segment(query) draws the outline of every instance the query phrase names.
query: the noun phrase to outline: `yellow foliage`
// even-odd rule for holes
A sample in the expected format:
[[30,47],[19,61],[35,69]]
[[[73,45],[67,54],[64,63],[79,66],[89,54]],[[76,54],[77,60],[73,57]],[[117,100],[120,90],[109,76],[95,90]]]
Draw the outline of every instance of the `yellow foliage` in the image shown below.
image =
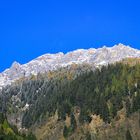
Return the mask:
[[13,130],[11,128],[7,128],[5,131],[5,134],[14,134]]
[[71,123],[70,122],[70,118],[67,114],[66,117],[65,123],[67,127],[69,127]]
[[92,120],[89,125],[90,129],[91,132],[95,134],[97,133],[97,129],[103,125],[104,123],[103,119],[101,119],[100,115],[92,115],[91,118],[92,116]]

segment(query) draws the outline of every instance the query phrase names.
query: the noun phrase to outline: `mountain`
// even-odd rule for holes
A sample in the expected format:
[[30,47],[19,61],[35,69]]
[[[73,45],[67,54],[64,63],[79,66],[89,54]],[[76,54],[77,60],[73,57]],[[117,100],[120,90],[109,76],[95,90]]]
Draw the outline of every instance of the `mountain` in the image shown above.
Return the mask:
[[101,48],[97,49],[92,48],[90,49],[79,49],[65,54],[61,53],[53,54],[46,54],[39,57],[33,60],[26,64],[24,64],[22,65],[17,62],[14,62],[11,67],[11,68],[5,70],[4,72],[0,73],[0,89],[1,89],[7,85],[9,85],[17,80],[18,80],[21,78],[28,77],[32,75],[36,75],[39,73],[43,73],[59,69],[60,68],[66,67],[73,64],[89,64],[93,66],[98,67],[103,65],[107,65],[107,64],[116,62],[121,60],[125,58],[134,57],[140,57],[140,50],[134,49],[128,46],[126,46],[122,44],[119,44],[112,47],[107,47],[105,46]]
[[140,51],[124,45],[120,44],[112,47],[104,47],[97,49],[89,49],[87,50],[81,49],[70,52],[66,54],[61,53],[53,54],[46,54],[35,59],[26,64],[22,65],[17,62],[14,62],[11,67],[0,74],[1,75],[0,106],[0,138],[13,138],[45,140],[119,140],[139,140],[140,136]]
[[37,140],[108,140],[139,140],[140,136],[140,63],[139,58],[129,58],[122,61],[97,68],[93,70],[88,64],[84,65],[78,65],[74,64],[67,67],[52,71],[25,79],[19,81],[2,89],[0,92],[0,112],[2,112],[6,115],[8,122],[12,125],[16,125],[18,129],[21,133],[28,133],[31,131],[37,138]]

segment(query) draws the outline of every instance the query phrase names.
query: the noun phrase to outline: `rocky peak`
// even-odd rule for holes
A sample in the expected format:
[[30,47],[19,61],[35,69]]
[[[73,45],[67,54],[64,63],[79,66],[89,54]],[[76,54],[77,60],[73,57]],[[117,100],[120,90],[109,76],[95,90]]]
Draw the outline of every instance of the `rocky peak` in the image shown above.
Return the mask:
[[97,67],[100,65],[105,65],[109,63],[113,63],[117,61],[119,61],[125,58],[132,57],[140,57],[140,50],[135,49],[130,47],[131,46],[126,46],[120,43],[121,44],[116,45],[112,47],[103,46],[102,48],[94,49],[95,48],[85,49],[80,49],[66,53],[66,54],[59,52],[61,53],[51,54],[46,54],[39,57],[33,60],[26,64],[22,65],[15,61],[10,68],[6,70],[0,74],[0,87],[3,86],[10,84],[18,79],[19,79],[25,76],[26,77],[30,76],[31,75],[37,75],[38,73],[42,73],[54,70],[56,70],[59,68],[66,67],[73,64],[80,64],[87,63],[92,66]]
[[21,63],[19,63],[15,61],[14,61],[11,67],[11,69],[19,69],[21,65],[19,64]]

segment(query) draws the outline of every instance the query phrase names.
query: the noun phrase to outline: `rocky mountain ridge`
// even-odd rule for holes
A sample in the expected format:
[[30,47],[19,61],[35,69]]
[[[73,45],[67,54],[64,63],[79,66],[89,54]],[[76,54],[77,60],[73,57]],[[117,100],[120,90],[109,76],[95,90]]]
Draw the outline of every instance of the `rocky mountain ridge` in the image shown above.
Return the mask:
[[36,75],[39,73],[44,73],[50,71],[56,70],[59,68],[66,67],[72,64],[81,64],[85,63],[93,65],[96,67],[100,66],[101,65],[105,65],[119,61],[125,58],[134,57],[140,57],[140,50],[134,49],[129,46],[126,46],[122,44],[119,44],[112,47],[108,47],[104,46],[101,48],[96,49],[92,48],[88,49],[79,49],[65,54],[61,52],[56,54],[46,54],[39,57],[33,60],[26,64],[24,64],[22,65],[17,62],[14,62],[10,68],[5,70],[4,72],[0,73],[0,89],[1,89],[7,85],[9,85],[17,80],[21,78],[30,76],[31,75]]

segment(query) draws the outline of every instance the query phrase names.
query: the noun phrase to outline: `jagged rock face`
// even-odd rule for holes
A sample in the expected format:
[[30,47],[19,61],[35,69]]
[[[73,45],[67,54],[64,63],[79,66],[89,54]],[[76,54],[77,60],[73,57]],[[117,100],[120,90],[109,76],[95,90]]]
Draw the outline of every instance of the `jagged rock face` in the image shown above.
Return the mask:
[[113,63],[121,60],[128,57],[140,57],[140,50],[137,50],[130,47],[122,44],[119,44],[112,47],[104,47],[97,49],[93,49],[93,48],[85,50],[86,49],[81,49],[70,52],[66,54],[61,53],[53,54],[46,54],[39,57],[33,60],[26,64],[20,65],[19,63],[15,62],[12,64],[11,68],[7,69],[3,72],[0,75],[0,88],[1,88],[12,83],[13,82],[23,77],[27,77],[33,74],[33,75],[37,75],[38,73],[42,73],[54,70],[57,70],[58,68],[65,67],[74,63],[77,64],[87,63],[96,67],[97,67],[100,65],[105,65],[109,63]]

